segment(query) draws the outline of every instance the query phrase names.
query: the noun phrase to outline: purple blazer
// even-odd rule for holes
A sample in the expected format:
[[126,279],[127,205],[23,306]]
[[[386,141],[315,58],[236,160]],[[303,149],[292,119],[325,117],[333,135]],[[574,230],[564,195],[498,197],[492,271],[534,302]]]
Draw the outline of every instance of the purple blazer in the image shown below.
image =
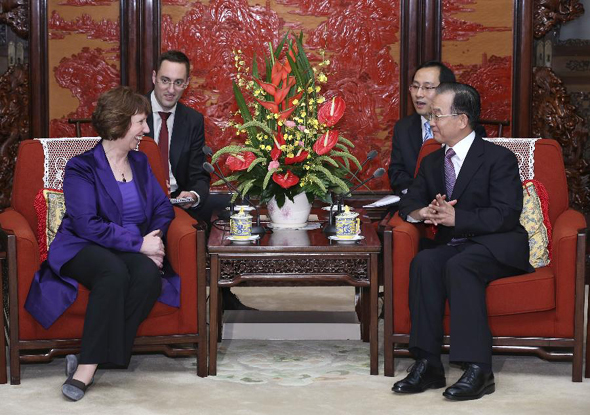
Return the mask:
[[[39,271],[35,275],[24,307],[47,330],[77,298],[78,282],[61,274],[61,268],[83,248],[91,244],[96,244],[107,248],[125,252],[139,252],[143,241],[143,237],[130,232],[122,226],[122,212],[123,200],[115,178],[108,163],[101,141],[92,149],[69,160],[66,166],[63,186],[66,208],[66,212],[56,235],[50,246],[47,260],[43,262]],[[144,153],[132,151],[127,156],[145,209],[146,221],[140,231],[144,235],[159,228],[165,235],[174,215],[173,208],[150,168],[147,157]],[[162,279],[162,291],[159,301],[178,308],[180,299],[180,278],[168,267]]]

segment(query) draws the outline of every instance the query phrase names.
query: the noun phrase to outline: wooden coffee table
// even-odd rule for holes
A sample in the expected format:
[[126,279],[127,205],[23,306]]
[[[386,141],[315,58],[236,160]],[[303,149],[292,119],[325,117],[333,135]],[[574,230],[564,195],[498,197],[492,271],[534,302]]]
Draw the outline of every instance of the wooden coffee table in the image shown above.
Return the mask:
[[[229,231],[213,227],[208,240],[208,248],[211,266],[210,300],[209,353],[209,375],[217,375],[217,345],[220,334],[221,314],[219,300],[219,291],[220,287],[247,286],[320,286],[351,285],[359,288],[361,292],[360,301],[361,338],[370,342],[370,374],[378,375],[378,259],[381,249],[381,244],[375,229],[361,210],[361,234],[365,239],[350,243],[342,243],[329,240],[321,229],[295,231],[291,230],[275,230],[262,236],[257,242],[236,243],[226,239],[229,235]],[[321,211],[315,212],[321,219],[325,212]]]

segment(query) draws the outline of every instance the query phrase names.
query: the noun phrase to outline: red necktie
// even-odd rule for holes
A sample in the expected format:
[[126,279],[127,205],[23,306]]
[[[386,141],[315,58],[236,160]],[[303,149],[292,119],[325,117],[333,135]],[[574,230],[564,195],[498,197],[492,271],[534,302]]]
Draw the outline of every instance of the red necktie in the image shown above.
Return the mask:
[[171,114],[170,112],[158,112],[161,118],[162,123],[159,135],[159,139],[158,144],[159,145],[161,161],[164,173],[165,173],[166,180],[168,183],[170,179],[169,162],[169,135],[167,123],[167,120]]

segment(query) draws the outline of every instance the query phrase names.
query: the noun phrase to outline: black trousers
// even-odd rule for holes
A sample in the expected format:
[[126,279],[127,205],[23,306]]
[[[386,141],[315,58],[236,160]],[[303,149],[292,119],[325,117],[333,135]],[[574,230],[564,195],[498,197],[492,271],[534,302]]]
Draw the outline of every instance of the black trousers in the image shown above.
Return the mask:
[[74,279],[90,290],[89,300],[86,312],[83,331],[80,364],[99,364],[117,367],[127,367],[130,361],[132,348],[139,325],[149,314],[161,291],[161,282],[160,271],[153,261],[142,253],[129,253],[112,250],[96,245],[89,245],[81,250],[75,257],[62,266],[62,274]]
[[486,286],[493,280],[522,273],[522,271],[498,262],[487,248],[482,245],[469,241],[456,246],[442,245],[420,251],[413,260],[410,267],[409,305],[411,317],[410,350],[414,356],[420,357],[420,350],[436,355],[440,355],[443,338],[443,322],[445,303],[448,297],[451,312],[450,334],[451,339],[450,362],[467,362],[491,364],[492,346],[492,335],[488,324],[486,304]]

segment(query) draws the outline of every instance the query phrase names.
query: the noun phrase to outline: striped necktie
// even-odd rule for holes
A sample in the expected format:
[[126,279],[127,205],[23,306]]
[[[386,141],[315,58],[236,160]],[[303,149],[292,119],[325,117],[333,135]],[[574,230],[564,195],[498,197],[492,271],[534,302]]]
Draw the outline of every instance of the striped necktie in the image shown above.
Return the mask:
[[445,183],[447,192],[446,197],[447,195],[447,201],[450,201],[453,190],[456,180],[456,175],[454,167],[451,158],[457,153],[451,148],[446,152],[445,157],[444,165]]

